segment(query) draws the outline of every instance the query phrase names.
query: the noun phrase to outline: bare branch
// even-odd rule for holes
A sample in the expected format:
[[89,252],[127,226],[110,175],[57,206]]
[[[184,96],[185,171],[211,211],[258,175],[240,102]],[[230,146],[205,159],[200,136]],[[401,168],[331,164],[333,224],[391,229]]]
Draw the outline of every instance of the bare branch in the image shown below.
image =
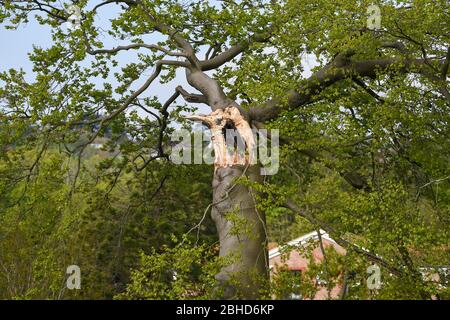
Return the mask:
[[208,102],[207,98],[203,95],[199,94],[194,94],[188,93],[184,88],[183,90],[182,86],[177,86],[176,90],[180,93],[186,102],[193,103],[202,103],[207,104]]
[[[112,54],[117,53],[117,52],[126,50],[144,48],[149,49],[153,51],[160,51],[170,56],[181,57],[186,57],[186,54],[185,54],[181,52],[174,52],[167,49],[163,47],[157,45],[151,44],[135,43],[137,44],[132,44],[123,46],[119,46],[111,49],[98,49],[94,50],[89,47],[91,46],[88,47],[87,52],[92,55],[99,54]],[[185,64],[186,68],[189,65]]]
[[382,103],[384,102],[384,99],[383,99],[375,92],[371,89],[361,80],[355,77],[352,80],[359,86],[364,89],[367,93],[373,97],[378,101]]
[[78,123],[79,124],[86,124],[84,125],[92,124],[100,122],[101,126],[102,125],[108,122],[124,111],[134,100],[142,94],[159,75],[162,69],[162,65],[167,65],[184,66],[184,63],[179,61],[165,60],[161,60],[156,63],[154,72],[142,86],[130,96],[126,99],[122,106],[112,113],[103,118],[94,120],[88,122]]
[[95,6],[92,10],[92,12],[94,12],[101,7],[111,3],[116,3],[116,4],[120,3],[124,3],[129,5],[131,6],[136,4],[136,2],[131,0],[107,0]]
[[164,152],[163,145],[164,133],[167,127],[168,120],[169,114],[167,110],[175,100],[179,97],[180,93],[179,92],[175,92],[164,104],[161,109],[162,117],[157,117],[160,127],[158,136],[157,149],[157,154],[151,157],[147,160],[144,163],[140,168],[137,168],[137,171],[141,171],[148,166],[149,163],[155,160],[160,158],[164,158],[168,159],[170,157]]
[[[25,1],[25,3],[27,3],[32,4],[32,3],[36,4],[36,7],[25,7],[18,5],[14,5],[10,3],[9,4],[12,8],[23,11],[31,12],[34,11],[38,11],[43,12],[56,19],[64,21],[67,21],[68,18],[64,15],[64,10],[52,6],[48,4],[42,3],[36,0],[32,0],[30,1]],[[6,4],[6,2],[4,1],[0,1],[1,6]]]

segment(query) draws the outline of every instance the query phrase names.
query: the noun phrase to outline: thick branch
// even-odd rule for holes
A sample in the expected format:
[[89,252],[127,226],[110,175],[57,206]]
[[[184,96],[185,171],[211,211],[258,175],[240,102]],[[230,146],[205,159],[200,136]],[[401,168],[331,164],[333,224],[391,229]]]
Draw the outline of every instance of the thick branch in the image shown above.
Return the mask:
[[257,42],[264,42],[268,40],[270,36],[262,34],[256,34],[245,41],[244,41],[231,47],[227,50],[208,60],[202,61],[200,62],[201,70],[206,71],[210,70],[215,69],[230,61],[238,55],[247,49],[252,43]]
[[341,80],[351,77],[369,77],[374,78],[378,72],[384,71],[397,64],[402,67],[397,70],[400,72],[408,72],[408,71],[420,73],[426,75],[426,71],[422,59],[411,59],[389,58],[360,61],[351,61],[350,58],[355,52],[350,51],[338,55],[333,61],[307,79],[303,85],[295,90],[289,90],[284,97],[271,100],[262,106],[250,109],[250,118],[261,122],[268,121],[277,117],[284,108],[290,109],[297,108],[306,104],[312,102],[314,95],[318,94],[325,88]]
[[207,104],[208,102],[207,98],[203,95],[199,94],[192,94],[188,92],[180,86],[177,86],[176,91],[180,93],[185,101],[191,103],[202,103]]
[[163,34],[168,35],[172,39],[173,39],[177,46],[182,49],[188,60],[191,64],[191,68],[200,69],[200,63],[198,59],[195,54],[195,51],[193,47],[183,36],[179,34],[178,30],[173,29],[172,27],[163,23],[156,18],[147,7],[143,2],[139,1],[138,4],[142,7],[143,11],[152,24],[155,30]]
[[247,118],[247,114],[243,108],[237,104],[233,99],[228,98],[222,88],[216,80],[212,78],[204,72],[199,70],[193,70],[186,69],[186,76],[188,83],[199,91],[206,97],[207,103],[211,108],[214,111],[228,107],[232,106],[238,108],[243,116]]

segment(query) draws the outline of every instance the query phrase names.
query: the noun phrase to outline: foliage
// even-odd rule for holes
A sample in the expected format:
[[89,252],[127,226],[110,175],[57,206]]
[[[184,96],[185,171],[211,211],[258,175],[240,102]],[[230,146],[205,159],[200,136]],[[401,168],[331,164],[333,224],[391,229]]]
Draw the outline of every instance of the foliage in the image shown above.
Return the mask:
[[[449,297],[447,280],[431,281],[426,279],[449,261],[449,102],[449,2],[443,0],[377,1],[323,0],[183,1],[169,0],[107,1],[97,8],[91,1],[76,1],[82,13],[80,29],[70,30],[61,22],[67,19],[67,8],[72,1],[0,1],[0,22],[9,32],[32,19],[51,28],[52,44],[45,48],[35,46],[28,56],[34,67],[31,79],[20,67],[0,72],[0,299],[164,299],[209,298],[213,296],[214,272],[221,263],[214,258],[216,231],[209,216],[213,168],[205,165],[175,165],[169,161],[170,135],[180,127],[191,128],[182,116],[197,108],[176,98],[167,105],[153,87],[139,87],[155,73],[160,85],[178,84],[186,52],[180,49],[176,34],[190,43],[198,56],[216,57],[238,43],[243,51],[207,73],[221,85],[229,98],[238,102],[245,110],[262,109],[269,100],[277,98],[277,115],[264,125],[280,130],[281,144],[280,172],[259,183],[240,180],[254,189],[259,210],[266,212],[269,241],[281,244],[317,228],[332,227],[332,236],[355,245],[348,247],[344,258],[327,251],[329,283],[348,277],[347,299],[420,299]],[[313,280],[326,268],[312,261],[298,288],[291,274],[280,272],[266,297],[282,298],[294,289],[307,299],[318,289]],[[382,268],[382,289],[371,292],[364,286],[370,259],[365,252],[374,253],[392,268]],[[82,290],[65,290],[66,268],[75,263],[82,269]],[[367,7],[373,2],[380,7],[383,22],[380,31],[367,29]],[[355,69],[380,60],[389,66],[361,74]],[[308,75],[330,67],[331,71],[321,83]],[[300,213],[285,207],[289,198],[299,205]],[[159,61],[173,59],[156,73]],[[288,98],[294,88],[303,100]],[[111,20],[103,19],[105,7],[110,8]],[[229,217],[239,225],[240,216],[232,212]],[[178,273],[174,282],[168,271],[173,269]],[[187,238],[184,246],[173,240]],[[330,80],[342,72],[342,80]],[[92,143],[104,145],[99,150]],[[133,48],[117,49],[130,44]]]
[[149,255],[141,254],[139,268],[132,271],[131,276],[130,283],[127,287],[125,292],[115,297],[119,299],[204,299],[213,297],[214,291],[214,275],[219,271],[222,264],[218,261],[215,251],[205,246],[193,246],[189,243],[181,243],[173,248],[166,248],[160,254],[154,251]]

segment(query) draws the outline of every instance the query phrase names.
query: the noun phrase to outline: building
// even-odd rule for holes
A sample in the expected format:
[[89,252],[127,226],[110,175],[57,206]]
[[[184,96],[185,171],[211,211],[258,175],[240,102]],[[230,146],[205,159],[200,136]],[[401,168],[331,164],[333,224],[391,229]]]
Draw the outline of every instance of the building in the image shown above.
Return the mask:
[[[269,267],[272,278],[277,272],[281,268],[287,269],[294,274],[299,274],[307,270],[310,262],[309,258],[302,254],[300,250],[288,250],[294,248],[300,249],[299,248],[313,245],[312,254],[314,261],[318,263],[323,261],[324,257],[322,251],[319,240],[318,232],[314,231],[293,240],[282,246],[276,246],[269,250]],[[339,253],[345,255],[346,250],[339,245],[324,231],[320,229],[320,233],[324,249],[331,246]],[[319,300],[328,299],[328,293],[326,281],[317,277],[316,282],[317,288],[318,290],[313,300]],[[337,285],[330,290],[330,298],[335,299],[339,298],[341,293],[342,288],[341,285]],[[297,294],[290,294],[286,299],[301,299],[302,297]]]
[[[299,274],[299,284],[301,280],[300,274],[308,269],[311,260],[303,254],[301,248],[305,248],[308,246],[313,246],[311,253],[315,263],[323,263],[324,257],[319,240],[318,232],[314,231],[293,240],[282,246],[269,245],[269,266],[272,279],[282,267],[284,271],[292,272],[295,275]],[[434,282],[440,290],[444,290],[448,285],[450,274],[450,266],[422,266],[418,268],[424,280],[428,282]],[[337,284],[331,289],[329,295],[326,281],[319,276],[317,276],[315,283],[317,291],[313,299],[316,300],[333,299],[337,299],[341,298],[343,292],[348,290],[347,285],[344,286],[343,281],[336,280]],[[324,231],[320,229],[320,233],[324,249],[333,247],[338,254],[346,255],[346,250],[338,244]],[[301,295],[292,292],[286,299],[302,299]],[[433,295],[430,299],[439,299],[439,296]],[[361,285],[360,281],[357,285]]]

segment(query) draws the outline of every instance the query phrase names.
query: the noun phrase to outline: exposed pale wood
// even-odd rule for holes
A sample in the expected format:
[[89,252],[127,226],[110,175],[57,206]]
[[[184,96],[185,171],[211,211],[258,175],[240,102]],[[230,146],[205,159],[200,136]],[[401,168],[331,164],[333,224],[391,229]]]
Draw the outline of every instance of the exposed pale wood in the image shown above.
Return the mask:
[[[219,109],[207,115],[197,115],[187,116],[186,118],[193,121],[200,121],[210,129],[211,133],[211,138],[215,154],[215,169],[219,168],[230,167],[236,165],[256,164],[255,149],[255,141],[252,129],[249,124],[241,114],[238,108],[231,106],[223,109]],[[224,134],[227,124],[231,124],[239,134],[245,143],[245,151],[243,156],[236,146],[231,154],[227,148],[226,137]]]

